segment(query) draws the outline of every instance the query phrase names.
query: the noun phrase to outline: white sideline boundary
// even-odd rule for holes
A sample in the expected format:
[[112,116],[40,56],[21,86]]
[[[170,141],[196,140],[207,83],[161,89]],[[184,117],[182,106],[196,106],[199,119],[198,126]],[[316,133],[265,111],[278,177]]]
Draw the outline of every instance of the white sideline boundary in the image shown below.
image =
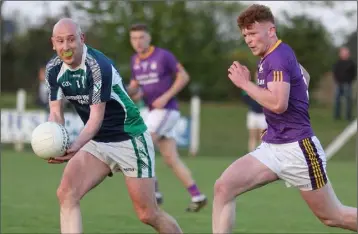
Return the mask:
[[350,123],[342,132],[327,146],[325,150],[326,156],[327,161],[333,157],[348,141],[352,137],[356,134],[357,130],[357,119],[356,119]]

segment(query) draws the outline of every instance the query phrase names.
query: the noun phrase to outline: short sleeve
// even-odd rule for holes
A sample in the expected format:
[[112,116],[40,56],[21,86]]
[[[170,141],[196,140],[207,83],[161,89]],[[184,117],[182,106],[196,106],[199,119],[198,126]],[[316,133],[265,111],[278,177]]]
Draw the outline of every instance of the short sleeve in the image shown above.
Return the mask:
[[61,100],[63,97],[63,93],[62,89],[58,83],[57,80],[57,76],[56,67],[50,66],[46,66],[45,74],[45,78],[48,94],[49,92],[49,101],[54,101]]
[[112,64],[107,61],[100,61],[92,60],[87,62],[90,70],[89,81],[89,104],[91,105],[109,101],[111,98],[112,77],[113,73]]
[[167,70],[168,69],[170,72],[175,74],[179,72],[181,65],[174,55],[168,51],[167,50],[165,58]]
[[280,61],[276,60],[275,62],[271,64],[268,75],[266,79],[267,83],[272,82],[285,82],[290,83],[291,81],[291,79],[288,67],[287,62]]

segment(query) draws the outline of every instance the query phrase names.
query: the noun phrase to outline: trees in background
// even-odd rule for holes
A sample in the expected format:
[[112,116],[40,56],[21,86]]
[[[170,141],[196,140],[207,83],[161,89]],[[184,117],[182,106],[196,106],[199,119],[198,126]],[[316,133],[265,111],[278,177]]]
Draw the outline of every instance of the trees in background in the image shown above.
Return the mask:
[[348,36],[347,42],[344,44],[350,49],[351,53],[351,56],[353,60],[357,63],[357,52],[356,54],[357,50],[357,31],[356,31],[352,33]]
[[52,27],[57,19],[51,18],[45,19],[43,24],[38,27],[31,28],[25,33],[20,33],[16,34],[8,41],[4,41],[2,46],[1,57],[2,57],[1,82],[2,91],[14,91],[19,88],[23,88],[28,91],[33,92],[37,91],[38,71],[40,67],[46,65],[47,60],[51,57],[53,53],[50,38],[52,31]]
[[[84,1],[82,2],[73,2],[63,10],[63,16],[77,15],[83,15],[85,19],[81,23],[86,34],[87,43],[103,52],[115,62],[126,82],[128,82],[130,76],[129,61],[133,51],[129,42],[129,34],[128,30],[131,24],[139,22],[146,23],[151,28],[153,44],[171,50],[190,73],[192,83],[200,84],[202,97],[206,100],[226,100],[238,98],[240,92],[230,83],[227,77],[227,69],[234,59],[247,65],[253,72],[256,67],[257,58],[253,57],[244,43],[236,24],[237,14],[246,6],[241,3],[228,2],[166,1],[154,2],[122,1]],[[2,91],[12,91],[20,87],[31,91],[35,91],[38,67],[42,65],[51,57],[53,52],[50,42],[52,26],[59,18],[47,16],[41,25],[27,29],[26,33],[17,35],[2,47]],[[330,70],[331,64],[335,57],[335,49],[329,35],[321,22],[303,15],[292,17],[287,16],[286,24],[279,22],[278,31],[281,38],[293,47],[299,60],[311,73],[311,84],[314,89],[322,74]],[[186,88],[180,95],[183,100],[190,96],[190,89]]]
[[283,25],[283,23],[279,29],[279,35],[282,40],[289,43],[289,44],[294,50],[298,60],[307,70],[311,76],[310,87],[311,91],[316,88],[322,75],[327,72],[331,71],[332,65],[335,61],[336,56],[335,51],[331,37],[327,32],[323,25],[319,21],[312,19],[305,15],[290,17],[286,17],[287,24]]
[[[173,52],[190,74],[192,81],[200,84],[203,98],[208,99],[225,99],[230,94],[231,86],[227,80],[227,67],[229,63],[228,51],[236,47],[238,32],[236,28],[236,14],[243,9],[243,5],[239,3],[198,2],[182,1],[140,2],[134,1],[124,2],[118,1],[108,2],[94,1],[90,2],[80,2],[74,3],[77,12],[85,12],[89,17],[90,25],[87,31],[88,43],[101,50],[115,61],[124,78],[128,83],[130,75],[129,63],[130,57],[133,53],[129,40],[129,29],[131,24],[140,22],[148,25],[151,30],[153,45],[169,49]],[[190,93],[187,87],[181,94],[181,98],[188,98]]]

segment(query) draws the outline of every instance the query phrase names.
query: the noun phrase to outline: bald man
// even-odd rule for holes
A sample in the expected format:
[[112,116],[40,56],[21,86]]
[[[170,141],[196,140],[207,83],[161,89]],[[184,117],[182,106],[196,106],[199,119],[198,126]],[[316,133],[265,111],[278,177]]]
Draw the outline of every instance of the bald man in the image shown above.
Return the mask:
[[112,176],[116,172],[122,172],[125,177],[126,185],[137,215],[142,222],[151,226],[160,233],[181,233],[181,229],[175,220],[165,212],[159,209],[156,202],[154,180],[155,172],[154,149],[150,134],[137,108],[124,89],[121,76],[110,59],[101,52],[86,45],[80,26],[70,18],[61,19],[53,28],[52,45],[57,54],[46,64],[46,80],[49,90],[49,101],[50,111],[49,120],[64,125],[64,119],[61,101],[64,97],[72,103],[85,125],[79,135],[69,147],[64,157],[50,158],[49,163],[59,163],[68,162],[64,170],[61,182],[57,191],[60,207],[61,233],[83,233],[79,202],[84,195],[103,181],[108,175]]

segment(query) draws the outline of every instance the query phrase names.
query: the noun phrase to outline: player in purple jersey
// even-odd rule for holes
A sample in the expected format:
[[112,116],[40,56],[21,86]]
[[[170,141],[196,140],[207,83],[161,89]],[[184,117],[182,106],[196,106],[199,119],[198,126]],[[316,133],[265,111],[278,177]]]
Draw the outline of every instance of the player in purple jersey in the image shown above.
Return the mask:
[[[208,203],[205,195],[200,192],[192,176],[190,171],[180,159],[178,152],[176,143],[174,137],[174,127],[180,117],[180,113],[178,109],[178,104],[175,96],[185,87],[189,80],[188,74],[175,57],[170,51],[150,45],[151,39],[147,26],[143,24],[136,24],[131,27],[130,32],[130,40],[133,47],[136,52],[131,59],[132,78],[127,89],[131,97],[141,91],[144,102],[149,109],[145,122],[152,136],[153,141],[164,158],[166,164],[173,170],[175,174],[187,189],[191,197],[191,202],[186,211],[197,212]],[[158,190],[157,185],[156,194],[158,203],[162,203],[162,195]]]
[[250,83],[250,74],[247,68],[235,61],[228,70],[230,80],[238,87],[244,90],[255,100],[263,106],[268,128],[261,145],[255,150],[237,160],[227,168],[215,183],[212,222],[213,233],[231,233],[234,225],[236,210],[235,197],[249,191],[277,180],[284,180],[288,186],[297,187],[302,197],[319,220],[328,226],[357,231],[357,208],[344,206],[337,198],[328,178],[326,170],[326,157],[321,145],[311,127],[308,110],[309,105],[307,85],[304,78],[303,73],[292,49],[277,38],[274,18],[269,8],[265,6],[254,4],[238,16],[238,25],[245,40],[254,55],[261,58],[258,67],[258,84]]

